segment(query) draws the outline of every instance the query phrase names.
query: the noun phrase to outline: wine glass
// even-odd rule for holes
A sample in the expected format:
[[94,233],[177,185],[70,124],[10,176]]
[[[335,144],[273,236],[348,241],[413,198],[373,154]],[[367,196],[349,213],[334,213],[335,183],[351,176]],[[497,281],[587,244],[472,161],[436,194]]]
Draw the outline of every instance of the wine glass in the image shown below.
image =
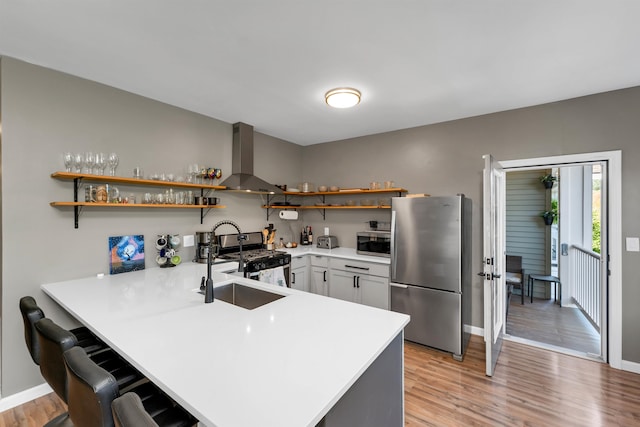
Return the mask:
[[66,172],[71,172],[73,164],[73,154],[70,152],[66,152],[64,153],[63,154],[63,159],[65,167]]
[[119,158],[116,153],[110,153],[107,160],[110,170],[110,176],[115,176],[115,171],[117,166],[119,162]]
[[106,166],[106,157],[105,153],[99,152],[101,153],[96,153],[95,158],[95,166],[98,174],[100,175],[104,175],[104,173]]
[[73,156],[73,164],[76,173],[81,173],[84,160],[84,156],[80,153],[75,153]]
[[85,155],[85,162],[87,169],[88,174],[93,174],[93,172],[96,162],[96,158],[94,153],[92,152],[86,152]]

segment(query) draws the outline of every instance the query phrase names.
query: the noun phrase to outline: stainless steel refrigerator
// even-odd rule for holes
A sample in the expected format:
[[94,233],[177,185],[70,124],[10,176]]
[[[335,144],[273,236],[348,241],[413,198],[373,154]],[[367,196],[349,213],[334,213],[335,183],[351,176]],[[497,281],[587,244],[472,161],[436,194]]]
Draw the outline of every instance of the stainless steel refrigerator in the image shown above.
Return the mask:
[[464,332],[464,325],[470,322],[471,250],[471,200],[461,195],[446,197],[392,197],[391,248],[391,310],[411,315],[411,321],[404,329],[405,339],[452,353],[455,360],[462,360],[470,334]]

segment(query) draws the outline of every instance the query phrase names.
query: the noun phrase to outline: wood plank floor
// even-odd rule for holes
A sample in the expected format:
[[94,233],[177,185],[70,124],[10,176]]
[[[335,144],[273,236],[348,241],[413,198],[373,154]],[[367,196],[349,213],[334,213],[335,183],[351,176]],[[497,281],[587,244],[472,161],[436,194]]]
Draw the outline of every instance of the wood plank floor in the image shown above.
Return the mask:
[[[484,344],[481,337],[473,336],[462,363],[453,360],[451,355],[409,342],[405,343],[405,384],[406,426],[640,426],[640,375],[612,369],[608,365],[506,341],[493,378],[485,377]],[[0,427],[40,427],[48,420],[65,410],[64,404],[54,395],[50,394],[0,414]]]

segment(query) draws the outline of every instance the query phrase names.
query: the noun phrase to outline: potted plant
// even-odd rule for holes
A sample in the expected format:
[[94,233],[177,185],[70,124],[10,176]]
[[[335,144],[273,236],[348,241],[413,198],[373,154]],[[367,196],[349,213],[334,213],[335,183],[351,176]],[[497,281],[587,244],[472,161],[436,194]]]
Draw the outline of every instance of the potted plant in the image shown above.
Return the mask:
[[549,189],[553,187],[553,183],[557,180],[557,177],[556,177],[551,174],[547,174],[540,177],[540,181],[542,182],[546,189]]
[[539,215],[544,219],[545,225],[552,225],[558,216],[557,211],[553,210],[549,210],[551,211],[544,211]]

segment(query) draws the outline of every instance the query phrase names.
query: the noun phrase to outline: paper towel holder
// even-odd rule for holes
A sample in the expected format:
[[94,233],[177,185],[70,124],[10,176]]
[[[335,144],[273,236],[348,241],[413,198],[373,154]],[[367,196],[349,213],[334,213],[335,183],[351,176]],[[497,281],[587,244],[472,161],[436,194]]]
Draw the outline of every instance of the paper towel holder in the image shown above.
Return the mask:
[[280,211],[279,212],[279,218],[285,220],[297,220],[298,218],[298,213],[297,211],[289,210],[282,210]]

